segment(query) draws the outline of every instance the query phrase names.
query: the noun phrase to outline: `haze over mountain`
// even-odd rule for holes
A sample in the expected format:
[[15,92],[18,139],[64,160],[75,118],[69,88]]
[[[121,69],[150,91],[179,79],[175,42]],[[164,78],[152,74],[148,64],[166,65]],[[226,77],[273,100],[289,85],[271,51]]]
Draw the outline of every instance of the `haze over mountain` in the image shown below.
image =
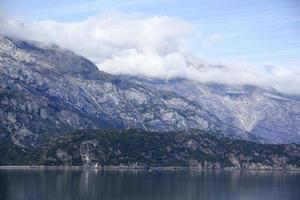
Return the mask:
[[[204,35],[200,31],[206,31],[201,29],[197,23],[180,18],[162,15],[154,16],[141,13],[133,13],[112,12],[114,13],[99,14],[80,20],[69,22],[50,20],[43,20],[29,21],[12,18],[5,15],[1,16],[0,31],[8,35],[25,40],[31,40],[57,44],[64,48],[66,48],[86,57],[96,64],[100,70],[117,75],[122,74],[154,77],[163,79],[178,78],[183,78],[204,83],[215,83],[231,85],[253,85],[265,88],[274,88],[282,93],[295,94],[300,94],[299,86],[300,82],[299,78],[300,74],[299,62],[296,61],[291,64],[282,62],[279,64],[270,59],[259,62],[251,62],[251,59],[245,60],[238,58],[240,57],[225,60],[206,58],[205,56],[201,57],[201,53],[212,51],[212,49],[218,50],[218,43],[226,39],[221,34],[215,33]],[[232,42],[228,46],[243,42],[237,40]],[[260,45],[252,41],[251,45]],[[213,68],[210,66],[220,66]]]

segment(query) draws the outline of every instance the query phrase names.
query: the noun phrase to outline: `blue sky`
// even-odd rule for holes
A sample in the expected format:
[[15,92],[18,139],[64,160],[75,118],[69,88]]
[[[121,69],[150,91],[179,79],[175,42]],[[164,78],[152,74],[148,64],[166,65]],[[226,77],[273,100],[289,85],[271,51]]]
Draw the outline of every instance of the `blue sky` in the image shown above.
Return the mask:
[[204,37],[213,35],[209,45],[198,44],[196,39],[192,46],[193,54],[211,60],[244,60],[253,63],[257,63],[272,62],[287,65],[299,65],[300,61],[300,1],[294,0],[227,0],[212,0],[208,1],[198,0],[187,0],[183,1],[175,0],[171,1],[165,0],[95,0],[75,0],[71,1],[63,0],[56,1],[26,0],[4,0],[2,6],[9,15],[14,16],[24,17],[28,20],[34,21],[41,20],[53,20],[61,22],[70,22],[83,20],[90,16],[102,13],[112,12],[133,13],[141,13],[154,16],[167,16],[180,18],[196,24],[199,31]]

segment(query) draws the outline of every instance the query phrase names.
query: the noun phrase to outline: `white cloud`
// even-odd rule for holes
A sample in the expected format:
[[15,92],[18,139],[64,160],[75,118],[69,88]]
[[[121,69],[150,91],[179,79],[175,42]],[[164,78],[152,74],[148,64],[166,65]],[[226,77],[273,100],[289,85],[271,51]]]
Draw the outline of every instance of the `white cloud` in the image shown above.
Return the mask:
[[193,69],[188,70],[186,76],[194,80],[198,80],[202,82],[214,82],[223,84],[238,85],[247,85],[247,84],[260,86],[270,88],[274,88],[281,92],[293,94],[300,94],[300,87],[299,89],[300,81],[300,71],[299,67],[290,67],[282,66],[274,64],[270,65],[270,64],[258,66],[243,62],[235,62],[219,65],[218,67],[206,66],[197,71]]
[[114,15],[108,15],[91,17],[81,22],[63,23],[52,21],[39,21],[23,25],[15,20],[6,20],[5,24],[1,24],[3,31],[12,35],[21,37],[25,39],[31,39],[41,41],[53,42],[64,47],[69,48],[90,58],[97,63],[104,61],[102,60],[113,56],[122,55],[127,51],[133,49],[140,53],[150,52],[151,51],[163,56],[175,52],[184,51],[185,49],[188,36],[191,32],[192,28],[191,24],[179,19],[167,17],[147,17],[140,15],[126,15],[116,14]]
[[[152,76],[165,78],[180,77],[187,78],[204,82],[212,82],[228,84],[250,84],[268,87],[273,87],[282,92],[295,93],[300,94],[300,78],[300,71],[299,67],[287,67],[275,65],[257,66],[239,62],[223,64],[219,67],[213,67],[205,62],[191,58],[189,51],[190,44],[193,44],[195,35],[200,35],[192,23],[180,19],[163,16],[126,15],[120,14],[109,14],[111,15],[94,16],[83,21],[66,23],[67,22],[44,21],[28,22],[22,23],[17,20],[10,20],[0,17],[0,27],[1,32],[25,39],[35,40],[49,42],[53,42],[61,46],[72,50],[87,57],[96,63],[101,70],[111,73]],[[200,38],[201,43],[209,47],[213,46],[219,41],[224,39],[221,34],[217,33]]]

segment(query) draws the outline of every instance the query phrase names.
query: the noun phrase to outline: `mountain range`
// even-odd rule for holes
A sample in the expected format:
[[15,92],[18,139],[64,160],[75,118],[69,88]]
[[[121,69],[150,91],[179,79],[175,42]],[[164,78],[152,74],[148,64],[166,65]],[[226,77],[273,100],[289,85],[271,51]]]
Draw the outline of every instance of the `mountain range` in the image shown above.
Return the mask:
[[181,131],[195,129],[205,131],[220,138],[240,139],[266,143],[300,143],[300,97],[283,94],[273,89],[265,89],[250,85],[244,86],[231,86],[212,83],[206,84],[185,79],[174,79],[166,80],[147,77],[123,75],[112,75],[99,70],[97,66],[87,59],[70,51],[57,46],[29,41],[24,41],[0,35],[0,136],[23,148],[30,148],[42,145],[44,137],[61,135],[72,130],[105,128],[114,129],[136,129],[164,134],[171,131]]
[[213,83],[204,84],[199,82],[185,79],[179,79],[163,80],[159,79],[134,77],[130,76],[124,76],[131,80],[140,83],[145,84],[168,91],[173,91],[190,100],[198,103],[203,108],[217,117],[223,122],[239,128],[253,135],[257,138],[261,138],[265,143],[289,143],[294,142],[299,143],[300,127],[300,98],[296,95],[290,95],[281,93],[271,88],[266,89],[251,85],[241,85],[232,86]]

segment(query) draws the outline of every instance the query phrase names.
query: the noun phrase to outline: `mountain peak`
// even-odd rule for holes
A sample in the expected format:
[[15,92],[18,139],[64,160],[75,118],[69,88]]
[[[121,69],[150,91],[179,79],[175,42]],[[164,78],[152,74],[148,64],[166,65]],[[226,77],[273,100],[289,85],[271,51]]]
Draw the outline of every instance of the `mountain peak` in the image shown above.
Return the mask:
[[31,61],[30,65],[31,64],[37,62],[45,64],[57,73],[64,75],[69,75],[82,78],[89,79],[98,79],[102,78],[108,75],[104,72],[101,72],[95,64],[89,60],[69,50],[64,49],[54,44],[41,43],[32,41],[25,41],[14,38],[10,38],[3,35],[1,35],[0,40],[0,54],[14,54],[16,59],[22,59],[19,61]]

